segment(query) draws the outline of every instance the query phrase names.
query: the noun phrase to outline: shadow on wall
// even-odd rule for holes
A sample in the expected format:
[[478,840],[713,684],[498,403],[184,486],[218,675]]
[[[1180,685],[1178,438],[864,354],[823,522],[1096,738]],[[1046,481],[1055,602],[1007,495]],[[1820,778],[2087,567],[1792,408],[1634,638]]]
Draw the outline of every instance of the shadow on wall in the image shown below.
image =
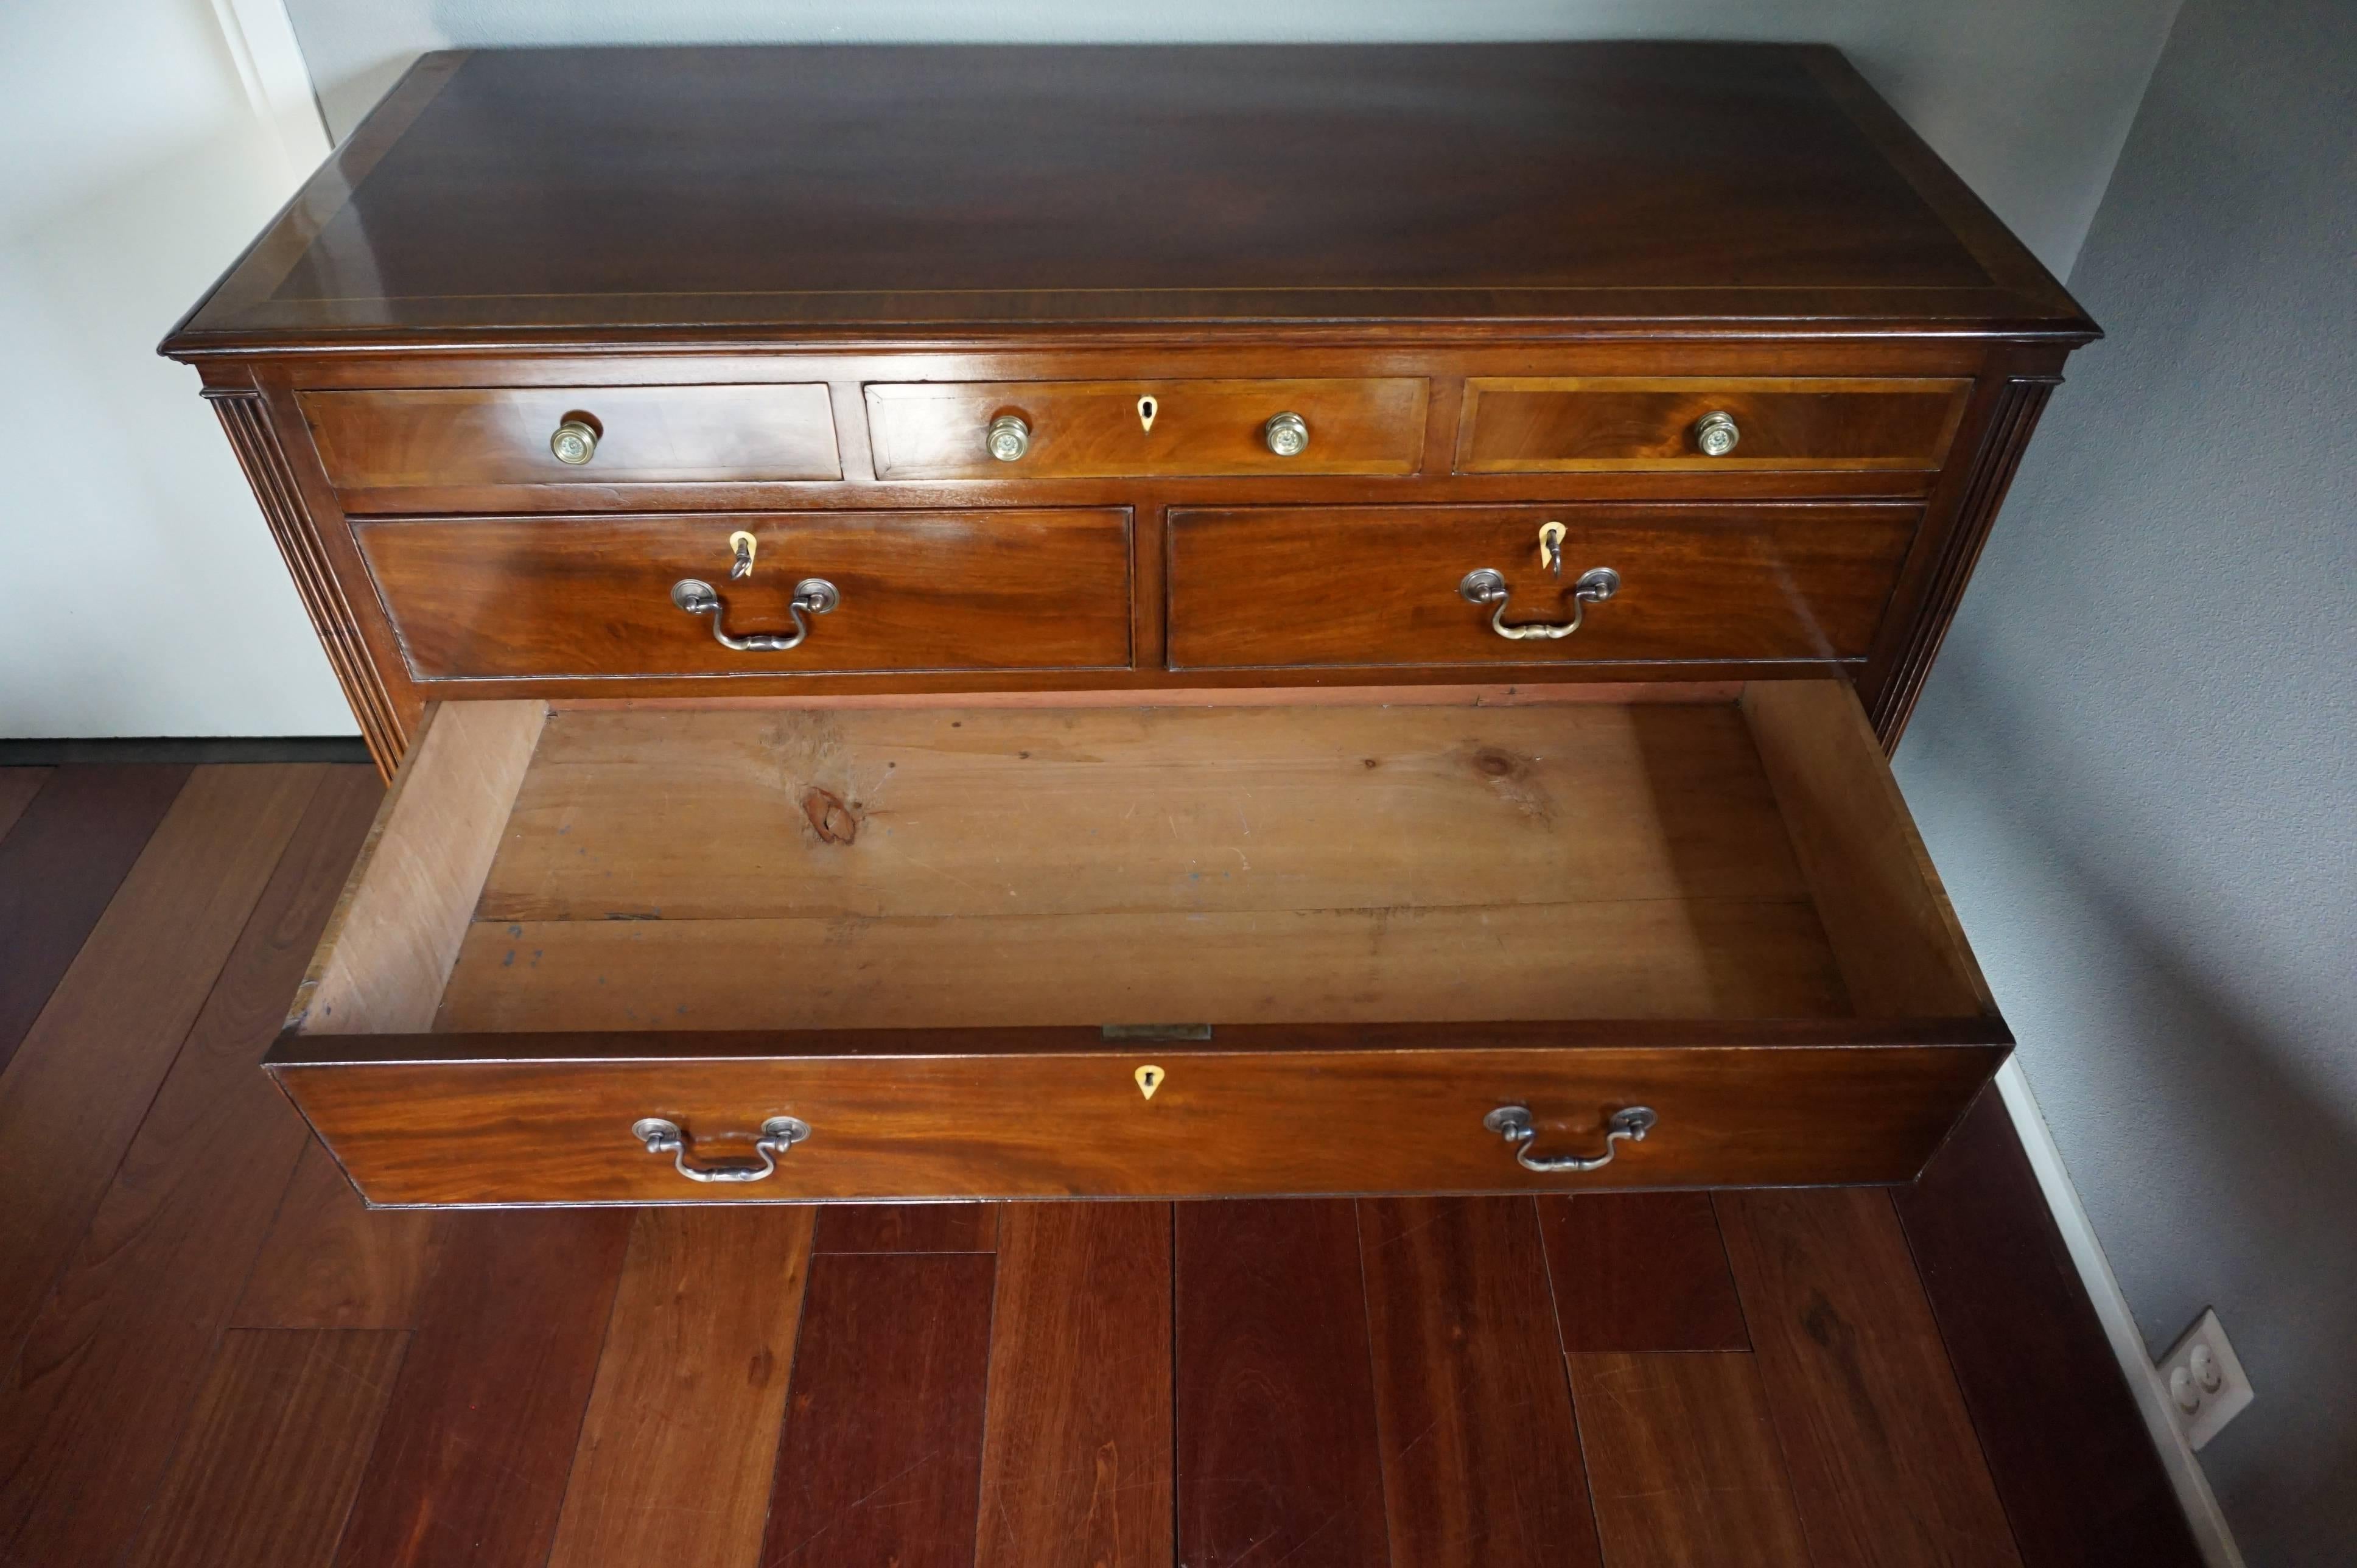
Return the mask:
[[332,140],[340,143],[376,103],[387,94],[420,56],[420,50],[404,50],[379,57],[361,68],[314,85]]
[[[1941,797],[1948,812],[1933,853],[1945,869],[1981,872],[1950,881],[2022,1047],[2022,1064],[2072,1157],[2088,1167],[2163,1173],[2151,1186],[2128,1192],[2083,1187],[2091,1215],[2126,1284],[2149,1352],[2163,1352],[2207,1305],[2217,1305],[2253,1377],[2259,1402],[2202,1453],[2202,1462],[2256,1563],[2275,1521],[2351,1511],[2335,1501],[2357,1470],[2357,1429],[2330,1408],[2357,1388],[2357,1337],[2349,1332],[2349,1303],[2357,1290],[2357,1221],[2330,1195],[2357,1193],[2357,1131],[2303,1065],[2304,1041],[2217,981],[2236,965],[2232,922],[2193,919],[2222,945],[2201,947],[2145,918],[2150,895],[2121,885],[2104,857],[2071,835],[2029,773],[1992,760],[2028,755],[2047,716],[2026,716],[2018,688],[1953,642],[1942,665],[1943,753],[1913,772],[1910,794]],[[2214,1302],[2186,1293],[2185,1282],[2233,1281],[2235,1294]],[[2171,1221],[2173,1194],[2192,1196],[2200,1211]],[[2202,888],[2187,885],[2177,894],[2201,915]],[[1960,780],[1930,777],[1957,768]]]

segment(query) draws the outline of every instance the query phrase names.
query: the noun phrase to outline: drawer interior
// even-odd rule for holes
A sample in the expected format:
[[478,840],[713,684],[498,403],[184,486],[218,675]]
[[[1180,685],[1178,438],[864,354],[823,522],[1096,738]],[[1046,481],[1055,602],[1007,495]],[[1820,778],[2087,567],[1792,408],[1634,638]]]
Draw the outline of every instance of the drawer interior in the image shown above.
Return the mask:
[[1532,702],[1438,688],[1390,701],[1265,693],[1138,706],[1134,697],[993,705],[740,702],[689,705],[476,702],[441,704],[404,768],[300,998],[282,1058],[321,1036],[870,1030],[918,1051],[925,1030],[1028,1029],[1192,1034],[1223,1027],[1573,1020],[1991,1019],[1995,1014],[1852,693],[1835,680],[1741,684],[1558,688]]

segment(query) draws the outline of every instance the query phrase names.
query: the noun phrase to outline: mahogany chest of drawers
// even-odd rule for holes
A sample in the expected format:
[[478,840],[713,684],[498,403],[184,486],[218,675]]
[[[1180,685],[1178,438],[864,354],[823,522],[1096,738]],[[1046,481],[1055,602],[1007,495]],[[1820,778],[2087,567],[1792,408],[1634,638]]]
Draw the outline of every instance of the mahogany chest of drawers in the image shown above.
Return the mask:
[[392,792],[269,1068],[371,1202],[425,1204],[1373,1192],[1907,1180],[2010,1047],[1885,765],[2064,356],[2096,329],[2055,282],[1830,48],[1632,44],[1405,48],[545,50],[425,58],[163,345],[201,372]]

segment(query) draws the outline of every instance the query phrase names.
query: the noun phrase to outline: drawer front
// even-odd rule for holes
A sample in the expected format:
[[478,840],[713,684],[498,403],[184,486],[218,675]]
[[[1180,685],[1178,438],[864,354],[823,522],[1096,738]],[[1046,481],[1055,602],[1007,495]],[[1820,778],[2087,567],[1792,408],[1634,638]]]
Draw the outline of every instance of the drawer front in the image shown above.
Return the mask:
[[1473,378],[1467,381],[1456,467],[1462,473],[1622,471],[1848,469],[1937,470],[1943,464],[1972,383],[1959,379]]
[[842,472],[825,385],[759,383],[732,385],[307,392],[298,399],[326,470],[340,491],[362,491],[441,486],[741,482],[840,479]]
[[[2003,1057],[2003,1047],[1792,1047],[1209,1053],[1146,1046],[1130,1054],[460,1063],[361,1063],[276,1067],[280,1080],[371,1202],[382,1204],[584,1203],[833,1198],[1582,1190],[1604,1187],[1890,1182],[1910,1180]],[[756,1129],[772,1116],[796,1116],[813,1130],[759,1183],[692,1182],[630,1136],[640,1118],[661,1117],[685,1130],[690,1163],[750,1163]],[[1506,1104],[1528,1105],[1538,1126],[1534,1155],[1599,1153],[1611,1112],[1641,1103],[1660,1118],[1642,1144],[1621,1142],[1610,1165],[1579,1175],[1528,1172],[1482,1118]],[[1162,1069],[1152,1099],[1140,1092],[1137,1070]]]
[[[877,478],[885,480],[1309,474],[1401,475],[1418,469],[1424,439],[1428,383],[1420,378],[1379,379],[1145,381],[1111,382],[1014,382],[870,385],[866,392]],[[1288,413],[1299,421],[1303,445],[1286,456],[1270,424]],[[992,455],[992,426],[1003,419],[1021,422],[1020,441],[1008,441],[1004,457]]]
[[[778,675],[813,671],[1118,668],[1129,663],[1129,513],[1118,509],[912,513],[824,513],[360,520],[353,532],[416,680],[655,675]],[[810,578],[831,585],[834,602],[825,613],[803,613],[808,637],[792,649],[729,649],[714,635],[791,637],[797,624],[790,604]],[[675,585],[689,579],[709,586],[719,612],[692,613],[674,601]],[[731,579],[736,533],[751,536],[753,567],[744,579]]]
[[[1866,655],[1921,516],[1912,503],[1575,506],[1174,510],[1169,516],[1169,656],[1172,668],[1353,666],[1660,660],[1844,660]],[[1509,590],[1501,616],[1506,627],[1579,625],[1575,635],[1510,639],[1493,627],[1498,606],[1469,601],[1461,589],[1469,574],[1486,568]],[[1576,584],[1596,567],[1618,573],[1618,591],[1600,603],[1575,603]],[[1553,522],[1564,528],[1560,576],[1543,564],[1541,529]]]

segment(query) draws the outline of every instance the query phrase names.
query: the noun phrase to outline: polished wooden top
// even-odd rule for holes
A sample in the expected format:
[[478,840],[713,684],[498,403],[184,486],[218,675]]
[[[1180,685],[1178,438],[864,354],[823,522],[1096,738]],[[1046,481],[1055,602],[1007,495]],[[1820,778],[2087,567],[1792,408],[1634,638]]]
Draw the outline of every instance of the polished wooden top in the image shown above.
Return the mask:
[[1082,329],[1212,336],[1235,327],[1439,336],[1940,331],[2083,338],[2093,328],[2061,287],[1829,48],[1611,43],[1499,46],[619,48],[442,53],[421,60],[164,347],[173,354],[288,347],[518,342],[964,340]]

